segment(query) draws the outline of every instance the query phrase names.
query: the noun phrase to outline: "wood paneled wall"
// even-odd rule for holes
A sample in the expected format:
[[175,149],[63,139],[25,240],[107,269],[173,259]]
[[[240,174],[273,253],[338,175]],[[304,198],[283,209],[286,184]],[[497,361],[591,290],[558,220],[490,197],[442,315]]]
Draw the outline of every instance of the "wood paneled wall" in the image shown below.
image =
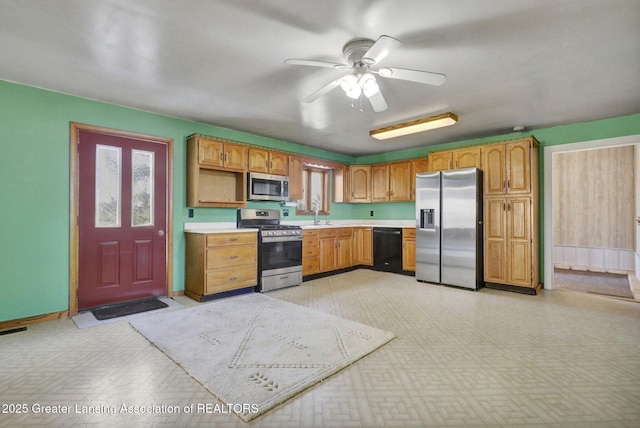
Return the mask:
[[559,245],[567,245],[585,247],[634,249],[635,239],[634,167],[635,161],[634,145],[610,148],[554,154],[554,244]]

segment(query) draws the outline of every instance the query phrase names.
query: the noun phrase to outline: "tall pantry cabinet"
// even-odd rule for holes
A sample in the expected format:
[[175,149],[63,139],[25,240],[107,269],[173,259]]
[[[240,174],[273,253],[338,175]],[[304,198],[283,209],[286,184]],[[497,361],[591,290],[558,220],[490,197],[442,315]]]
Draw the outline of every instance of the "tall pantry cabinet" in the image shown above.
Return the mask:
[[509,289],[535,295],[540,290],[539,263],[539,195],[538,162],[538,142],[532,137],[527,139],[498,144],[492,144],[482,148],[482,167],[484,174],[484,270],[485,282],[488,287]]

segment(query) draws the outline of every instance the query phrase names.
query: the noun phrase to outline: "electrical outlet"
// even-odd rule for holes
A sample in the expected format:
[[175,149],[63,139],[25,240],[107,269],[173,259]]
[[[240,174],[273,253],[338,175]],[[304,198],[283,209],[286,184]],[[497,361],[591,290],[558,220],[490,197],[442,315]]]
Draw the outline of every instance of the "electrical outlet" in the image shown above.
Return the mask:
[[370,212],[370,216],[373,217],[374,216],[374,212],[372,209]]
[[283,217],[285,217],[289,216],[289,209],[283,209]]
[[194,216],[194,211],[193,209],[189,209],[188,212],[188,216],[189,218],[193,218]]

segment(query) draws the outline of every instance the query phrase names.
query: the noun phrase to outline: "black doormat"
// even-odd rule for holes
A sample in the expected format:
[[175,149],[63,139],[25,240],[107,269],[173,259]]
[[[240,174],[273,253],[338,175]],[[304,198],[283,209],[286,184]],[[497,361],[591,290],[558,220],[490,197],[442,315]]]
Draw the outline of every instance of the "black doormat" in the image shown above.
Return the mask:
[[169,305],[157,299],[150,299],[146,300],[115,305],[93,310],[91,311],[97,320],[105,320],[120,317],[167,307]]

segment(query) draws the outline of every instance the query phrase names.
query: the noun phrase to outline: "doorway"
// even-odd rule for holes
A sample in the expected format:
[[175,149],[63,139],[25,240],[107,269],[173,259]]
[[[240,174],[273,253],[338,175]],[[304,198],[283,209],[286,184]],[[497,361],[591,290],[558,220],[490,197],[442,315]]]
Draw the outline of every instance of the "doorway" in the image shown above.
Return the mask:
[[101,306],[146,298],[171,295],[172,266],[171,262],[172,236],[171,224],[172,140],[168,139],[72,123],[71,128],[71,221],[70,314]]
[[[640,188],[633,176],[638,174],[638,155],[640,136],[632,136],[545,147],[544,152],[544,237],[544,281],[546,289],[574,289],[578,286],[586,291],[601,294],[613,294],[609,291],[629,283],[627,272],[637,272],[638,246],[636,240],[638,226],[631,223],[639,209],[633,201],[639,198]],[[621,171],[630,176],[625,181],[628,189],[625,193],[612,176]],[[607,158],[598,158],[600,149],[605,149],[600,152],[612,154],[610,160],[618,156],[618,161],[613,160],[613,165],[603,165]],[[619,156],[623,152],[628,156],[631,151],[628,168],[622,168]],[[609,185],[613,192],[599,194],[601,183],[611,181]],[[581,163],[581,168],[573,168],[574,172],[565,172],[574,165],[578,157]],[[626,198],[623,204],[616,203],[614,198]]]

